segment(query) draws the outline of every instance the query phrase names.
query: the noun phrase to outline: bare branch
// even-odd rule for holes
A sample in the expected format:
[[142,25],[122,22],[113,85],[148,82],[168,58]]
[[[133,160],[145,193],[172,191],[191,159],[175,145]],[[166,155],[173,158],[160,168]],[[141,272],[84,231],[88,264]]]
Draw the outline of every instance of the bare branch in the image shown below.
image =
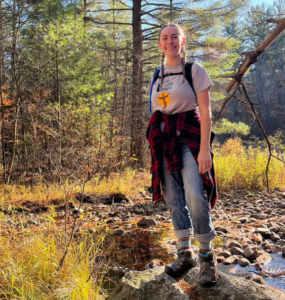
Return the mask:
[[235,77],[230,84],[227,89],[227,93],[229,93],[233,87],[236,83],[236,82],[240,82],[243,76],[250,67],[253,64],[257,61],[259,56],[265,51],[267,47],[269,47],[272,42],[276,39],[285,28],[285,18],[281,19],[280,19],[277,25],[266,38],[254,51],[247,53],[247,54],[238,71]]

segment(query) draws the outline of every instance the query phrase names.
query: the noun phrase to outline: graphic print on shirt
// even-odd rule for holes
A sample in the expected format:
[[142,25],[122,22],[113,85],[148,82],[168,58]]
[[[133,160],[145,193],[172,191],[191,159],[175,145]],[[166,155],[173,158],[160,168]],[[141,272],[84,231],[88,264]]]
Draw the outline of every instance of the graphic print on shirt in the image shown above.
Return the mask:
[[171,102],[170,94],[167,92],[162,92],[158,97],[158,101],[161,106],[163,106],[163,108],[166,108]]

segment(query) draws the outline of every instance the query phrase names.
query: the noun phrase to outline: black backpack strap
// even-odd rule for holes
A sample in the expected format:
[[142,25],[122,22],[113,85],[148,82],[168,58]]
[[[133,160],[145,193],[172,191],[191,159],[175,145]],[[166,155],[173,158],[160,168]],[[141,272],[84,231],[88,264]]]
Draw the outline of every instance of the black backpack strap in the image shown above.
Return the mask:
[[190,63],[188,62],[186,63],[185,64],[185,76],[195,95],[196,96],[197,96],[193,85],[192,72],[192,68],[193,62]]

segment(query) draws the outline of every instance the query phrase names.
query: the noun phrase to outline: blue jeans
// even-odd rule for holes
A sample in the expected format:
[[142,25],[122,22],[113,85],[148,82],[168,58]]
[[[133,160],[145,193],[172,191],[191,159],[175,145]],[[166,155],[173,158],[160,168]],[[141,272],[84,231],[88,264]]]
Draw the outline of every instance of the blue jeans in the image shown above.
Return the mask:
[[210,204],[204,194],[204,187],[203,178],[199,171],[198,165],[184,139],[180,139],[181,151],[181,156],[183,167],[181,171],[168,173],[165,159],[163,159],[163,175],[161,180],[161,184],[165,200],[169,207],[173,224],[177,238],[189,237],[193,232],[194,227],[194,236],[197,241],[207,243],[211,241],[217,235],[212,225],[210,208]]

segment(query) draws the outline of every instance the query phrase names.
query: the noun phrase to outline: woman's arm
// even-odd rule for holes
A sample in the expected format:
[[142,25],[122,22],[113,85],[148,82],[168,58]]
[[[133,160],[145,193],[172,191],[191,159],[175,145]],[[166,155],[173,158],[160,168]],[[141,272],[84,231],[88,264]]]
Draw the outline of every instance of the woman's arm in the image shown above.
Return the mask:
[[197,94],[197,99],[199,107],[201,118],[201,139],[199,155],[198,154],[199,174],[203,174],[211,169],[212,163],[212,159],[210,153],[210,146],[211,124],[211,119],[212,115],[211,112],[210,93],[210,89],[208,88]]

